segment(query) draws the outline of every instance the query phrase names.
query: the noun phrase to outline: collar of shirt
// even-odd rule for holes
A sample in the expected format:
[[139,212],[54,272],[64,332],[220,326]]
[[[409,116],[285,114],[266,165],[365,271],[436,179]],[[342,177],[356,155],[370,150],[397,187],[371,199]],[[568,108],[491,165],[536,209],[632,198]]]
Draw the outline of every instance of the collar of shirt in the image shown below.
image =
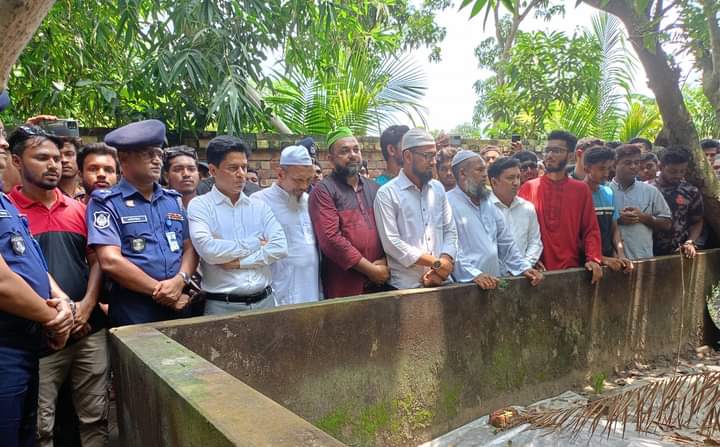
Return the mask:
[[408,189],[413,188],[419,191],[425,190],[430,187],[430,183],[432,179],[427,183],[423,185],[422,190],[417,187],[409,178],[404,172],[404,169],[401,169],[398,175],[395,180],[397,184],[400,189]]
[[[126,178],[122,178],[117,185],[117,187],[121,194],[124,200],[133,195],[137,195],[144,200],[144,196],[138,191],[136,187],[128,182]],[[162,188],[156,181],[153,185],[153,195],[151,201],[152,202],[158,199],[162,194]]]
[[512,209],[518,206],[522,203],[522,199],[516,195],[511,202],[510,206],[507,206],[492,192],[489,197],[490,202],[503,209]]
[[307,206],[308,196],[306,192],[303,193],[299,200],[297,200],[293,197],[281,187],[279,185],[277,182],[274,182],[270,188],[272,192],[282,199],[287,208],[293,208],[297,209],[298,207],[302,208]]
[[[16,185],[12,190],[10,194],[18,208],[26,209],[37,206],[45,208],[44,204],[38,201],[35,201],[31,199],[23,193],[21,185]],[[67,198],[57,187],[54,190],[56,200],[50,209],[51,211],[59,207],[68,207]]]
[[611,182],[617,189],[621,191],[626,192],[632,189],[638,182],[638,181],[634,179],[632,183],[626,187],[624,187],[618,182],[614,179]]
[[241,192],[239,198],[235,204],[233,204],[229,197],[228,197],[217,189],[216,185],[213,185],[209,193],[213,201],[217,205],[226,204],[232,208],[243,205],[250,205],[250,198],[243,193],[245,192]]
[[349,188],[357,192],[362,191],[367,180],[363,176],[358,175],[358,185],[357,190],[348,183],[346,178],[337,175],[334,171],[329,177],[338,184],[345,188]]
[[470,206],[474,209],[480,211],[484,204],[488,203],[488,198],[483,199],[479,205],[475,204],[469,196],[458,186],[457,186],[448,192],[448,194],[456,195],[457,198],[463,201],[466,205]]

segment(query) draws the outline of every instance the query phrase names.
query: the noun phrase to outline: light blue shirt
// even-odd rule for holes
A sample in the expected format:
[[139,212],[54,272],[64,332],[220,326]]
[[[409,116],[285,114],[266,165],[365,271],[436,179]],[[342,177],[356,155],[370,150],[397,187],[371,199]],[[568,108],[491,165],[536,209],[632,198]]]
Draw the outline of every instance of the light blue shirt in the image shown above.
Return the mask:
[[503,265],[514,275],[519,275],[533,266],[522,256],[514,240],[512,231],[508,226],[502,213],[489,199],[484,199],[478,207],[458,186],[457,187],[447,193],[458,234],[458,251],[453,274],[454,279],[459,282],[469,282],[482,273],[494,276],[499,276]]

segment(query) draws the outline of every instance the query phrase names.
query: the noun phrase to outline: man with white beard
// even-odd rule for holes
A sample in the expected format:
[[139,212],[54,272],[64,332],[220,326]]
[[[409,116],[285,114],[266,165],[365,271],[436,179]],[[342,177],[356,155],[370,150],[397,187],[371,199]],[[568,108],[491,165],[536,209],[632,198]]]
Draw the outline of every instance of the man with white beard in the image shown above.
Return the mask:
[[487,164],[479,154],[468,150],[462,150],[456,154],[452,161],[452,171],[458,185],[447,194],[458,234],[458,251],[453,274],[454,279],[458,282],[474,282],[482,289],[493,289],[497,287],[501,263],[515,276],[522,275],[529,279],[534,287],[543,280],[543,275],[538,271],[523,257],[514,241],[512,231],[506,224],[502,212],[489,200],[490,190],[485,186],[487,182]]
[[288,256],[271,265],[272,287],[275,295],[276,305],[300,304],[319,300],[322,296],[320,278],[320,261],[315,237],[308,209],[308,188],[314,177],[315,173],[313,162],[306,148],[302,146],[289,146],[282,151],[278,171],[278,180],[271,186],[250,196],[252,201],[265,203],[271,208],[276,218],[282,227],[287,240]]

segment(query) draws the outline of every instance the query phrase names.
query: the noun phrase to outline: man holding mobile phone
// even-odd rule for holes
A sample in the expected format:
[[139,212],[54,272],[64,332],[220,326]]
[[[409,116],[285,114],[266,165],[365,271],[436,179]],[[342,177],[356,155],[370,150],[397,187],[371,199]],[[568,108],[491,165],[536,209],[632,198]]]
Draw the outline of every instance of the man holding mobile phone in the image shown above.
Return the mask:
[[626,257],[632,260],[653,257],[653,231],[668,231],[672,227],[671,212],[664,198],[658,189],[646,183],[637,180],[641,162],[641,150],[639,146],[634,144],[625,144],[616,148],[615,159],[616,174],[610,185],[614,192],[615,207],[620,210],[619,224]]

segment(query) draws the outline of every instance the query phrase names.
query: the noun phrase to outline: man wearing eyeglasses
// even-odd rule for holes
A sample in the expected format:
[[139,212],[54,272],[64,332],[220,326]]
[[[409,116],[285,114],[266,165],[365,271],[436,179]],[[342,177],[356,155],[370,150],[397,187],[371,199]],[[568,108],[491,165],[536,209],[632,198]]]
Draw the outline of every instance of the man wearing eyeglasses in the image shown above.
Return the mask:
[[176,191],[182,195],[183,208],[187,209],[189,203],[197,194],[196,190],[200,180],[199,175],[196,150],[188,146],[183,145],[170,147],[165,150],[163,167],[165,171],[169,188]]
[[359,174],[363,159],[360,144],[349,128],[342,127],[329,133],[326,141],[328,148],[328,160],[333,166],[333,172],[321,182],[313,188],[309,198],[309,211],[320,249],[324,256],[322,264],[322,281],[326,298],[333,298],[351,296],[380,291],[382,286],[389,278],[389,272],[377,231],[373,210],[373,204],[379,185]]
[[[595,213],[591,191],[585,183],[567,177],[566,168],[570,153],[575,149],[577,138],[569,132],[557,130],[549,133],[544,160],[546,175],[526,182],[517,195],[529,201],[535,206],[540,227],[543,246],[542,263],[549,270],[559,270],[584,266],[592,275],[591,283],[595,284],[602,279],[602,256],[600,232]],[[568,237],[568,235],[577,235],[577,237]]]
[[388,260],[391,274],[389,284],[396,289],[439,286],[448,281],[454,267],[458,236],[451,209],[443,186],[439,181],[432,179],[437,152],[434,138],[424,129],[416,128],[408,131],[402,138],[403,167],[397,176],[381,187],[374,202],[374,212],[379,235]]
[[88,244],[96,250],[103,272],[113,280],[109,298],[109,318],[112,326],[117,326],[174,319],[186,316],[185,310],[189,302],[190,277],[197,267],[197,256],[190,241],[187,220],[180,193],[162,188],[159,184],[162,166],[162,146],[165,140],[165,125],[158,120],[147,120],[129,124],[106,135],[104,142],[117,149],[124,178],[111,189],[96,190],[92,193],[87,212]]

